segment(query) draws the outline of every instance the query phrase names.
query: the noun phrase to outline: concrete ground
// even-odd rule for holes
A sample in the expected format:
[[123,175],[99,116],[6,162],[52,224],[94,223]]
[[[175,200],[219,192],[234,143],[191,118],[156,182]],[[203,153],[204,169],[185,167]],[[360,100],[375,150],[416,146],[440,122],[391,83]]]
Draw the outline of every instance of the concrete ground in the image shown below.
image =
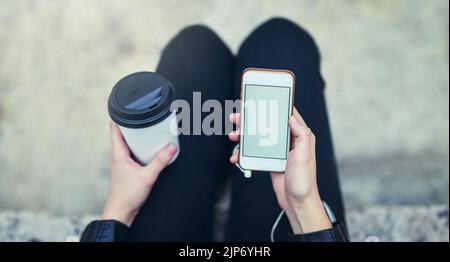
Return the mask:
[[[352,241],[374,242],[383,241],[448,241],[449,230],[448,223],[448,206],[444,205],[434,205],[429,207],[403,206],[392,206],[388,208],[384,206],[374,206],[358,209],[349,209],[347,213],[348,222],[352,225],[349,229],[349,233]],[[89,222],[99,217],[91,215],[69,217],[52,215],[45,212],[19,211],[17,212],[5,211],[0,213],[0,241],[78,241],[81,233]]]
[[[344,0],[264,1],[250,0],[178,1],[98,0],[94,1],[4,0],[0,4],[0,148],[0,240],[14,239],[5,237],[2,231],[11,213],[34,212],[50,217],[79,217],[100,212],[107,191],[109,136],[106,101],[113,84],[125,74],[143,70],[154,70],[163,46],[184,26],[198,23],[207,24],[219,34],[234,52],[255,26],[274,16],[287,17],[301,25],[313,35],[322,53],[322,72],[327,83],[326,96],[346,206],[354,218],[351,226],[370,234],[372,222],[403,206],[405,217],[392,219],[393,223],[376,232],[385,232],[382,240],[448,240],[449,158],[449,4],[447,0],[374,0],[360,1]],[[386,229],[398,226],[402,220],[408,221],[411,230],[419,224],[432,231],[425,237],[411,236],[405,229],[402,236],[392,237]],[[432,227],[431,219],[442,221],[442,226]],[[60,238],[46,237],[42,240],[55,240]],[[431,211],[436,205],[440,212]],[[433,218],[419,219],[424,216]]]

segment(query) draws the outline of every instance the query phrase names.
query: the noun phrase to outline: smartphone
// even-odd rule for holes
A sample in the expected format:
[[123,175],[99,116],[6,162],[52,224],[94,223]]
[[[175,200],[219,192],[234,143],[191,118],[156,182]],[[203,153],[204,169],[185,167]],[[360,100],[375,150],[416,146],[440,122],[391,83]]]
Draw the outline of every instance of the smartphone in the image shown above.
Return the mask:
[[290,71],[284,70],[253,68],[248,68],[242,73],[241,90],[241,121],[240,123],[241,133],[239,159],[240,166],[244,169],[277,172],[281,172],[285,171],[291,138],[288,122],[293,110],[293,101],[295,85],[295,75]]

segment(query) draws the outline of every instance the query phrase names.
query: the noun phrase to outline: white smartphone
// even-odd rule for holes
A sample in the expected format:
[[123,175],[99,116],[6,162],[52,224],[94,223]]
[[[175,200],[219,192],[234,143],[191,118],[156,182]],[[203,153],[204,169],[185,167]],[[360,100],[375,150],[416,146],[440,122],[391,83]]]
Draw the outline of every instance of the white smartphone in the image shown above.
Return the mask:
[[288,122],[292,113],[295,84],[295,76],[291,71],[283,70],[252,68],[248,68],[242,73],[241,92],[241,121],[240,123],[241,133],[239,159],[239,164],[243,169],[264,171],[281,172],[285,171],[288,154],[291,140]]

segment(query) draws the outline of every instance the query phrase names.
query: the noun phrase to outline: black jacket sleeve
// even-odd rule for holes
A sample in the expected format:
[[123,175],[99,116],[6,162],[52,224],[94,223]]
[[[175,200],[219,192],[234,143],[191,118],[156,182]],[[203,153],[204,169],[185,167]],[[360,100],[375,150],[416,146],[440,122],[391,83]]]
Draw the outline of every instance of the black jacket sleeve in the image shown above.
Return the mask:
[[333,223],[333,227],[330,229],[322,230],[320,231],[303,234],[296,235],[290,234],[290,240],[293,242],[349,242],[349,238],[347,236],[344,228],[342,224],[338,223]]
[[[80,242],[126,242],[128,239],[130,228],[124,224],[118,221],[112,220],[97,220],[90,223],[83,232],[81,238]],[[290,240],[293,242],[348,242],[349,240],[346,235],[344,227],[339,223],[334,223],[333,228],[305,234],[296,235],[290,234]]]
[[90,223],[86,228],[82,234],[80,241],[83,242],[126,242],[128,239],[130,230],[128,226],[118,221],[114,220],[97,220]]

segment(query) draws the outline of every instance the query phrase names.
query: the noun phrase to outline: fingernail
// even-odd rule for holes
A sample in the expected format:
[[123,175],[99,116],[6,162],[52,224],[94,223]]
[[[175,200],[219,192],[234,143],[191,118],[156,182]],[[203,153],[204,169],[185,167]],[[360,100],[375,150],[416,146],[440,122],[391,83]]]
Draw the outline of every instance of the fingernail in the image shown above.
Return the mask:
[[176,153],[177,149],[177,147],[173,144],[169,144],[167,148],[168,152],[172,155]]

